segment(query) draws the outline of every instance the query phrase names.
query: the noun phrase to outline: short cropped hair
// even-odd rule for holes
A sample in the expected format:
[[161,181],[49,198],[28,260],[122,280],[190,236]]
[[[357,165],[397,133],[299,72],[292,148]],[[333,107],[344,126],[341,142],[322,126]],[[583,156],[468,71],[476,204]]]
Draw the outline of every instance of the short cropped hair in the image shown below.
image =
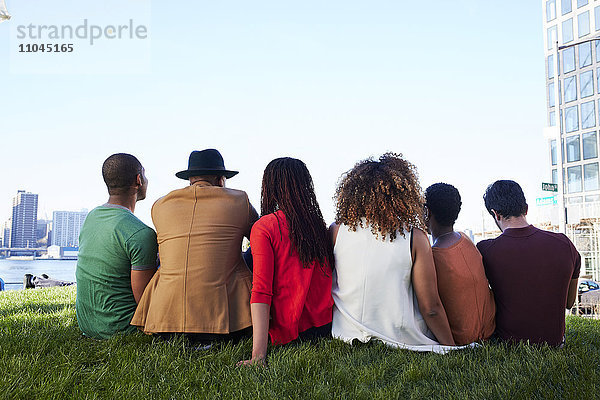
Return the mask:
[[118,153],[110,156],[104,161],[102,168],[102,174],[110,195],[117,195],[125,193],[130,187],[136,184],[137,175],[142,173],[143,167],[137,158],[132,155],[124,153]]
[[443,226],[452,226],[455,222],[459,214],[462,204],[459,192],[454,186],[444,183],[437,183],[428,187],[425,192],[425,204],[429,210],[435,217],[436,220]]
[[511,180],[498,180],[487,187],[486,191],[483,197],[486,209],[493,216],[492,210],[494,210],[501,216],[507,219],[511,217],[518,217],[527,213],[528,206],[526,202],[524,194],[519,184]]

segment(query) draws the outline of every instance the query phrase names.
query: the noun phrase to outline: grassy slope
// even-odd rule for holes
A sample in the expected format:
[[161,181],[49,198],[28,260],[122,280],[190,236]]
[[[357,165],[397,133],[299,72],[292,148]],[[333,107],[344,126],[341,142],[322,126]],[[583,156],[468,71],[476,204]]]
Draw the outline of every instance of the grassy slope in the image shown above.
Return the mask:
[[117,337],[107,341],[96,341],[83,338],[78,329],[74,310],[75,288],[58,288],[54,289],[0,292],[0,398],[239,398],[427,398],[480,399],[557,398],[574,399],[599,398],[596,387],[600,377],[600,322],[573,317],[568,318],[566,349],[558,350],[542,347],[485,345],[477,349],[455,352],[447,355],[423,354],[391,349],[381,344],[370,344],[352,347],[335,340],[322,340],[315,345],[305,344],[271,349],[268,368],[237,368],[234,363],[250,355],[252,343],[248,340],[235,346],[229,345],[201,351],[187,349],[182,341],[164,343],[142,334]]

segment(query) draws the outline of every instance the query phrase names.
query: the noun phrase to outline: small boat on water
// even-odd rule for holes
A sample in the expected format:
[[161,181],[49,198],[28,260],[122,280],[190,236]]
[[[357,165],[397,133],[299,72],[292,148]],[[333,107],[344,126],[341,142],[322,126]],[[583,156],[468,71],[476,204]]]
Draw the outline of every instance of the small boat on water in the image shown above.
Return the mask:
[[6,6],[5,0],[0,0],[0,23],[8,20],[11,18],[11,15],[9,14],[7,9]]

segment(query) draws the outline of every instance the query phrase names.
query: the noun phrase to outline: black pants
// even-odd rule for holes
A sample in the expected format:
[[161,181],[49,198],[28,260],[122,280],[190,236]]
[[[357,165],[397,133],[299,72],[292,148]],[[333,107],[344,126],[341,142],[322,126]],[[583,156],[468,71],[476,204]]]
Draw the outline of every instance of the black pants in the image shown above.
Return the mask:
[[310,328],[305,331],[299,333],[298,341],[312,341],[316,340],[320,338],[331,338],[331,333],[332,323],[327,324],[320,327],[314,327]]
[[232,332],[228,334],[197,333],[157,333],[156,336],[164,340],[171,340],[176,338],[182,336],[192,345],[205,345],[217,343],[228,342],[235,344],[245,338],[252,336],[252,326],[244,329]]

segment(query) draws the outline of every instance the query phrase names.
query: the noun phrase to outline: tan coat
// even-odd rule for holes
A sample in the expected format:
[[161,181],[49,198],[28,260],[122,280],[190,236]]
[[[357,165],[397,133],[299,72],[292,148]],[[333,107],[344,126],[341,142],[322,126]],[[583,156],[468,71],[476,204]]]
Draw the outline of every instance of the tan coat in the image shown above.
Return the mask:
[[144,291],[131,323],[149,333],[164,332],[207,333],[225,334],[251,326],[250,299],[252,276],[241,255],[241,244],[244,236],[249,237],[251,227],[258,217],[245,192],[211,185],[204,182],[199,182],[186,188],[173,191],[156,202],[152,209],[152,217],[157,233],[161,266]]

